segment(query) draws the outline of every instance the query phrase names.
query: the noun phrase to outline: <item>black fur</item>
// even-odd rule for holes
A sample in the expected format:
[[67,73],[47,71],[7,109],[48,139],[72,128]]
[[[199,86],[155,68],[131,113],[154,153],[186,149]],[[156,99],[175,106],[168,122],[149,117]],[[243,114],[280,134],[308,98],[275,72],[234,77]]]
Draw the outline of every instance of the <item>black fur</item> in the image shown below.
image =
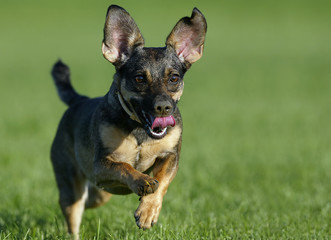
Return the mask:
[[116,67],[113,83],[104,97],[90,99],[77,93],[71,85],[69,68],[60,60],[53,66],[52,75],[60,97],[69,107],[62,117],[51,150],[51,157],[60,195],[60,205],[67,222],[69,232],[78,235],[79,227],[84,209],[100,206],[108,200],[111,194],[125,194],[134,193],[141,197],[139,205],[135,213],[136,224],[139,228],[148,229],[156,223],[162,206],[162,201],[167,189],[177,172],[181,147],[182,131],[182,120],[177,104],[183,91],[185,74],[193,62],[197,61],[202,55],[206,27],[206,22],[201,12],[194,8],[191,18],[187,17],[179,21],[167,39],[166,46],[161,48],[145,48],[142,36],[133,19],[123,8],[113,5],[108,8],[102,50],[104,57]]

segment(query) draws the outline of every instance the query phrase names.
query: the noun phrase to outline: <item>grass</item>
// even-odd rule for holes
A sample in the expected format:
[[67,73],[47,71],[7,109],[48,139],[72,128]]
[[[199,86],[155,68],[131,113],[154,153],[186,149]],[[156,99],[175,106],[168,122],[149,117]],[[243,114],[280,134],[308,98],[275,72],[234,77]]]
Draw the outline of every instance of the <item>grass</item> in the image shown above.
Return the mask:
[[[331,82],[330,5],[328,1],[208,1],[168,1],[156,4],[152,1],[146,1],[142,4],[135,1],[114,2],[124,7],[133,15],[145,38],[147,46],[160,46],[177,20],[196,6],[206,15],[209,27],[204,55],[186,75],[185,90],[180,105],[184,121],[184,137],[179,171],[166,196],[158,224],[150,231],[141,231],[135,225],[133,214],[138,204],[138,196],[114,196],[106,206],[85,213],[81,228],[81,239],[329,239],[331,235],[331,97]],[[74,84],[77,90],[91,96],[104,95],[110,84],[115,69],[101,57],[102,26],[109,1],[70,1],[43,2],[35,0],[28,1],[2,1],[0,11],[0,103],[0,194],[0,239],[67,239],[64,221],[58,205],[58,195],[49,159],[49,148],[59,120],[65,108],[57,96],[49,74],[52,64],[60,57],[71,66]]]

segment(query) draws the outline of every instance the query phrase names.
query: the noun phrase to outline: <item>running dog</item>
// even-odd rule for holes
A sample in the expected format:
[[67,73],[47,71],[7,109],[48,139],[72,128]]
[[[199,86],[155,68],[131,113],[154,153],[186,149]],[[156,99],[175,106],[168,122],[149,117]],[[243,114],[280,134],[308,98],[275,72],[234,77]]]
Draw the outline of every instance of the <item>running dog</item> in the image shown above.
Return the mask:
[[59,96],[69,107],[62,117],[51,150],[51,158],[59,191],[59,202],[68,226],[68,231],[78,237],[79,228],[84,210],[102,205],[110,198],[111,194],[127,194],[134,193],[140,196],[140,203],[134,215],[138,228],[149,229],[157,222],[162,205],[163,198],[177,171],[181,147],[182,131],[182,120],[177,104],[182,94],[184,85],[183,76],[190,66],[202,56],[207,25],[204,16],[198,9],[194,8],[191,17],[185,17],[179,20],[167,38],[165,47],[155,48],[144,48],[144,40],[135,22],[125,9],[112,4],[107,11],[102,48],[103,56],[116,67],[116,71],[113,82],[105,96],[92,99],[77,93],[71,85],[69,68],[59,60],[53,67],[52,74]]

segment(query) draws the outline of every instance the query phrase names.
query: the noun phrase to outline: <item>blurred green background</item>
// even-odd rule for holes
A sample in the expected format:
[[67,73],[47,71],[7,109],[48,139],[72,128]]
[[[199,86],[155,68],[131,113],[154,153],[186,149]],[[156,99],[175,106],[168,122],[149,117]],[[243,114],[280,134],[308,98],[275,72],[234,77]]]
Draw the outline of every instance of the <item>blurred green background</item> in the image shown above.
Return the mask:
[[331,1],[286,0],[276,1],[213,0],[197,1],[132,1],[73,1],[2,0],[0,6],[0,239],[66,239],[64,221],[58,205],[58,195],[49,158],[49,151],[59,120],[66,108],[59,100],[50,76],[50,70],[54,62],[60,58],[71,67],[73,85],[78,91],[93,97],[104,95],[110,86],[115,68],[102,57],[101,46],[105,16],[109,4],[117,4],[125,8],[135,19],[145,39],[146,46],[164,46],[165,40],[174,25],[181,17],[190,15],[194,6],[198,7],[206,17],[208,26],[204,55],[186,75],[184,95],[179,105],[184,119],[184,137],[179,171],[166,196],[158,225],[149,231],[140,231],[135,225],[133,214],[138,204],[138,196],[115,196],[106,206],[85,213],[81,230],[83,239],[325,239],[331,235],[331,77]]

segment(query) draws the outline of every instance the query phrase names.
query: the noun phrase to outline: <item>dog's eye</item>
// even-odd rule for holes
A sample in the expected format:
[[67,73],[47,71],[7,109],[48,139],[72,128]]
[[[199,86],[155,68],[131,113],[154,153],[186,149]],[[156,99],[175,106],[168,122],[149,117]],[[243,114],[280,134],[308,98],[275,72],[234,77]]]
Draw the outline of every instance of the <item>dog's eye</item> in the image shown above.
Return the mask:
[[135,77],[135,81],[138,83],[140,83],[144,82],[144,77],[140,75],[139,75]]
[[178,75],[175,74],[171,76],[169,80],[171,83],[177,83],[179,80],[180,79]]

